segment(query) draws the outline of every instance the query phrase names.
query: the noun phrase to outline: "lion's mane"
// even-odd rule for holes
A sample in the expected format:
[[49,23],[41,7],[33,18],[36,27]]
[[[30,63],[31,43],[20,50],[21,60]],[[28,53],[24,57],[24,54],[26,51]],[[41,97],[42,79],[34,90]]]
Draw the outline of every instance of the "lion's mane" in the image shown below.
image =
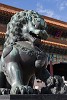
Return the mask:
[[[12,16],[10,21],[7,25],[7,29],[5,37],[5,41],[4,46],[5,47],[9,45],[13,45],[15,42],[19,41],[23,41],[24,40],[23,33],[24,35],[23,31],[23,27],[26,23],[27,25],[30,20],[34,26],[35,24],[35,20],[36,22],[37,18],[40,18],[41,20],[41,15],[40,15],[36,12],[32,10],[28,10],[30,11],[26,10],[24,11],[19,12]],[[45,23],[44,26],[46,26]],[[33,22],[33,20],[34,20],[34,21]],[[27,31],[28,31],[28,30],[27,29]]]

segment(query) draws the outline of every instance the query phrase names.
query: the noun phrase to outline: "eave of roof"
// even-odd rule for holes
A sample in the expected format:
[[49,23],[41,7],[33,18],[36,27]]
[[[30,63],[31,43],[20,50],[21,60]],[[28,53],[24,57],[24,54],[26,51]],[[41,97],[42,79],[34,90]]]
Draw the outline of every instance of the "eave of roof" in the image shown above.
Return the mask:
[[59,27],[59,28],[66,29],[67,31],[67,22],[65,22],[52,18],[45,16],[43,16],[43,17],[48,24]]
[[[45,16],[42,17],[45,19],[46,23],[51,25],[56,26],[60,28],[62,28],[66,30],[67,30],[67,22],[65,22],[52,18]],[[0,11],[6,12],[12,14],[14,14],[20,11],[23,11],[23,9],[21,9],[14,7],[10,6],[0,3]]]
[[21,11],[23,10],[15,7],[10,6],[0,3],[0,12],[1,10],[8,13],[14,13],[12,14],[19,12],[17,11]]

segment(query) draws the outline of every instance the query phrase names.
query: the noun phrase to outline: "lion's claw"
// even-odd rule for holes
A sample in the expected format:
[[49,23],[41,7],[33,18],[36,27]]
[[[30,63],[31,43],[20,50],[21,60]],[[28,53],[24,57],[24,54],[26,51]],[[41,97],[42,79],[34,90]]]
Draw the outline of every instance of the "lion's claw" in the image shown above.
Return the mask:
[[9,94],[10,94],[10,89],[4,88],[0,88],[0,95]]
[[13,88],[12,88],[10,92],[10,94],[32,94],[33,93],[33,89],[29,86],[17,86]]

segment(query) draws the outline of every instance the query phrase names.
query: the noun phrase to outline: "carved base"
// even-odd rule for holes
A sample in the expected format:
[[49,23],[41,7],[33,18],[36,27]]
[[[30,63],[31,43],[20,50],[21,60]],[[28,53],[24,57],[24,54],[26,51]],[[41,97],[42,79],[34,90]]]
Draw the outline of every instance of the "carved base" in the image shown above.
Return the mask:
[[2,95],[0,96],[0,100],[67,100],[67,95],[53,95],[49,94],[51,95],[45,94],[46,95],[41,94],[43,95]]

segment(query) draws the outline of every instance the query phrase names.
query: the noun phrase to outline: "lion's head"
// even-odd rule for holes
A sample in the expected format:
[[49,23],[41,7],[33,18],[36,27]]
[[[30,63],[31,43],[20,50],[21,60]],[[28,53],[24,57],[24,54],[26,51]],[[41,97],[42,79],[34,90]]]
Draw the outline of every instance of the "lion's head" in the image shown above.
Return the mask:
[[28,33],[26,35],[30,34],[33,38],[34,37],[42,39],[47,39],[48,36],[45,30],[46,24],[44,20],[41,16],[41,14],[40,16],[37,12],[29,10],[24,10],[26,11],[22,11],[17,13],[13,16],[12,16],[10,21],[7,26],[7,30],[5,38],[5,42],[4,46],[6,46],[10,44],[13,44],[18,41],[28,40],[26,36],[25,37],[25,33]]

